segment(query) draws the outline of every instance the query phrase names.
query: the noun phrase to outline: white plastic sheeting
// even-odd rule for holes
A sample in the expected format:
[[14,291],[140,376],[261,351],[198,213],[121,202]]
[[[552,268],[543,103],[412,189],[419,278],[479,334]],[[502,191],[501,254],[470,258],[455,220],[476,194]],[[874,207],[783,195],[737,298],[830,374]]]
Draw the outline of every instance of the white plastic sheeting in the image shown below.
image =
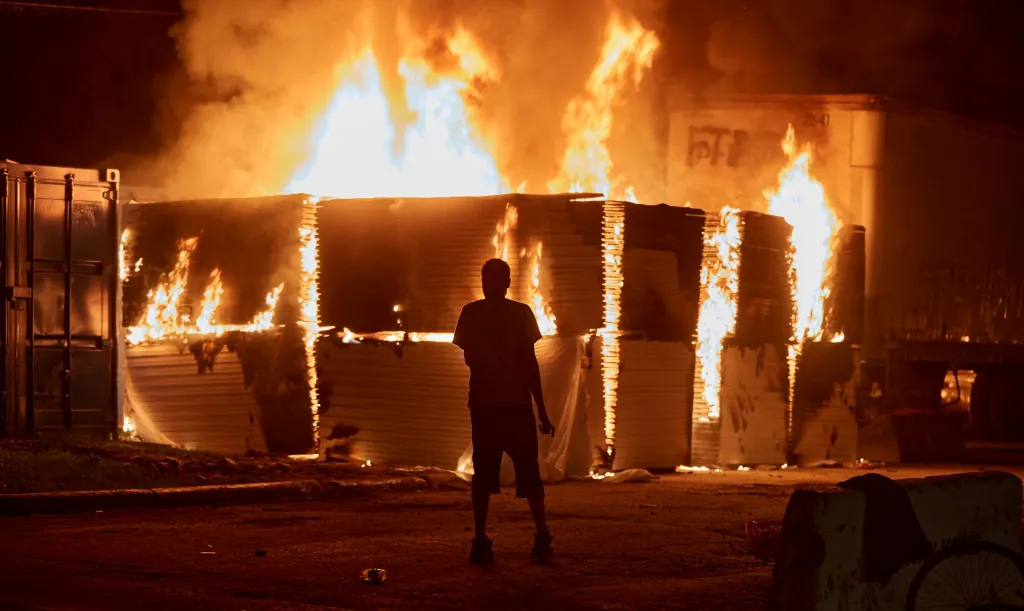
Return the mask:
[[[584,346],[581,338],[551,337],[540,340],[535,348],[541,371],[543,391],[548,414],[556,430],[554,438],[544,435],[540,436],[539,443],[541,475],[545,482],[559,482],[567,477],[587,475],[590,465],[590,446],[586,423],[586,394],[583,369]],[[473,473],[471,442],[458,461],[457,472],[465,479],[470,479]],[[502,485],[510,485],[515,479],[513,467],[508,456],[503,456],[501,479]]]

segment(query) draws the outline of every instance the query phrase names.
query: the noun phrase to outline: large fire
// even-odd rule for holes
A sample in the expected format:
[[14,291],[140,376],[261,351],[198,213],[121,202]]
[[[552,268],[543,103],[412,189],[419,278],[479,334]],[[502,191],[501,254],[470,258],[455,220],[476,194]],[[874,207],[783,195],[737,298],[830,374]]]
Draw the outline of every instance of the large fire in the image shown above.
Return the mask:
[[702,300],[699,306],[696,352],[699,363],[699,371],[703,384],[703,396],[708,408],[707,413],[697,417],[703,421],[717,419],[720,414],[721,366],[721,355],[725,338],[735,331],[739,274],[740,219],[738,210],[724,206],[719,216],[717,227],[705,231],[705,262],[701,270],[701,286]]
[[484,137],[473,121],[467,102],[476,89],[497,78],[497,73],[473,36],[461,27],[446,43],[448,52],[456,59],[456,65],[444,73],[435,72],[422,57],[410,50],[399,62],[398,71],[404,82],[405,98],[412,121],[400,131],[392,122],[392,104],[383,90],[378,60],[369,46],[356,59],[338,70],[339,88],[317,134],[310,162],[291,182],[287,191],[340,197],[419,196],[468,196],[496,194],[508,189],[495,164]]
[[[835,244],[840,226],[837,216],[830,208],[823,185],[810,175],[809,168],[812,158],[812,149],[808,143],[798,148],[794,128],[790,124],[781,146],[789,161],[779,175],[779,186],[775,192],[765,192],[771,214],[783,217],[791,226],[791,291],[795,307],[792,322],[792,342],[787,351],[787,360],[789,383],[789,408],[787,412],[787,430],[791,432],[796,369],[804,342],[823,340],[826,298],[830,295]],[[844,339],[841,331],[828,340],[837,343]]]
[[775,191],[764,193],[769,202],[768,213],[784,218],[792,227],[791,239],[793,280],[792,287],[795,310],[793,325],[793,339],[797,342],[821,340],[825,315],[824,304],[829,295],[834,245],[841,224],[827,201],[824,186],[810,175],[809,170],[813,152],[808,144],[798,148],[794,129],[791,124],[781,145],[790,163],[779,173],[779,185]]
[[[138,323],[128,328],[127,341],[133,345],[195,335],[218,336],[230,331],[259,332],[274,328],[273,319],[284,284],[279,285],[268,293],[265,298],[266,310],[257,313],[249,324],[218,324],[217,313],[225,293],[221,272],[217,268],[211,272],[200,303],[198,315],[193,322],[189,313],[185,312],[183,300],[188,295],[188,275],[192,254],[198,244],[198,237],[178,241],[179,250],[174,267],[168,274],[166,280],[148,293],[148,300],[144,314]],[[126,277],[128,266],[122,264],[122,276]],[[128,231],[123,234],[122,243],[127,242]],[[140,258],[135,267],[136,272],[141,264]]]
[[563,127],[568,139],[560,176],[548,184],[550,192],[597,192],[616,199],[635,201],[631,187],[620,185],[621,181],[612,177],[612,161],[608,146],[613,124],[615,106],[627,85],[638,86],[650,68],[660,44],[654,32],[644,29],[636,19],[626,19],[614,12],[609,22],[605,41],[599,62],[588,79],[585,92],[570,102],[563,119]]

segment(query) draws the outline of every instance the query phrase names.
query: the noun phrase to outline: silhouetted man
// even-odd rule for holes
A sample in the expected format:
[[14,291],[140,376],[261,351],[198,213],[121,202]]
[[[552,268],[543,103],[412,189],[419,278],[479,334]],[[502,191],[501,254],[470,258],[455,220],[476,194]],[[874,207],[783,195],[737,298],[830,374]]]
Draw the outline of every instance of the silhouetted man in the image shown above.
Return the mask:
[[507,453],[513,462],[516,479],[516,497],[528,500],[537,531],[532,554],[543,559],[552,554],[551,537],[546,524],[543,486],[538,465],[538,445],[531,396],[536,403],[541,433],[553,435],[554,429],[547,415],[542,394],[540,372],[533,346],[542,336],[530,306],[505,298],[511,282],[509,264],[499,259],[490,259],[482,267],[482,281],[485,298],[463,307],[452,342],[462,348],[471,373],[469,403],[472,427],[473,465],[472,495],[476,530],[470,561],[479,564],[493,562],[492,541],[485,536],[490,495],[500,493],[500,471],[503,453]]

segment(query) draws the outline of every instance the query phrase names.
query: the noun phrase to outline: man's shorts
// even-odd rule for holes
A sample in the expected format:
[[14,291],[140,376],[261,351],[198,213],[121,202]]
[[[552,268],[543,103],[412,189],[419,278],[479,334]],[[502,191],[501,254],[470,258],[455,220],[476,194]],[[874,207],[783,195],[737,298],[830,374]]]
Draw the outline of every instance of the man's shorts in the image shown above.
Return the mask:
[[471,484],[474,494],[498,494],[500,490],[500,473],[503,453],[507,453],[513,462],[516,480],[516,498],[535,498],[543,495],[543,488],[538,461],[538,445],[536,423],[532,406],[522,406],[480,409],[471,409],[474,476]]

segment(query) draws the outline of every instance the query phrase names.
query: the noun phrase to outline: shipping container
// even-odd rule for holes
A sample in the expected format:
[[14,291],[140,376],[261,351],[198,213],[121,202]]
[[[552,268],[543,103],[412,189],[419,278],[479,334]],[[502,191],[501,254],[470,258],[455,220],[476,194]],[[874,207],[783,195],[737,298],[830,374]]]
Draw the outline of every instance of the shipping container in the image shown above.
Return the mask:
[[790,124],[798,141],[814,145],[810,173],[824,185],[829,201],[843,223],[866,228],[866,307],[864,344],[868,359],[882,359],[885,339],[1008,342],[1024,340],[1024,259],[1016,249],[1018,228],[1024,220],[1024,184],[1018,172],[1024,161],[1024,136],[1018,131],[902,104],[876,96],[856,95],[834,96],[740,95],[696,99],[682,92],[671,99],[666,201],[672,205],[691,205],[715,212],[724,204],[747,210],[767,211],[764,192],[774,190],[786,159],[780,145]]
[[111,438],[120,426],[118,411],[119,308],[118,209],[119,171],[113,170],[78,169],[25,165],[0,162],[2,219],[4,297],[3,318],[3,405],[0,409],[0,431],[10,435],[80,434]]

